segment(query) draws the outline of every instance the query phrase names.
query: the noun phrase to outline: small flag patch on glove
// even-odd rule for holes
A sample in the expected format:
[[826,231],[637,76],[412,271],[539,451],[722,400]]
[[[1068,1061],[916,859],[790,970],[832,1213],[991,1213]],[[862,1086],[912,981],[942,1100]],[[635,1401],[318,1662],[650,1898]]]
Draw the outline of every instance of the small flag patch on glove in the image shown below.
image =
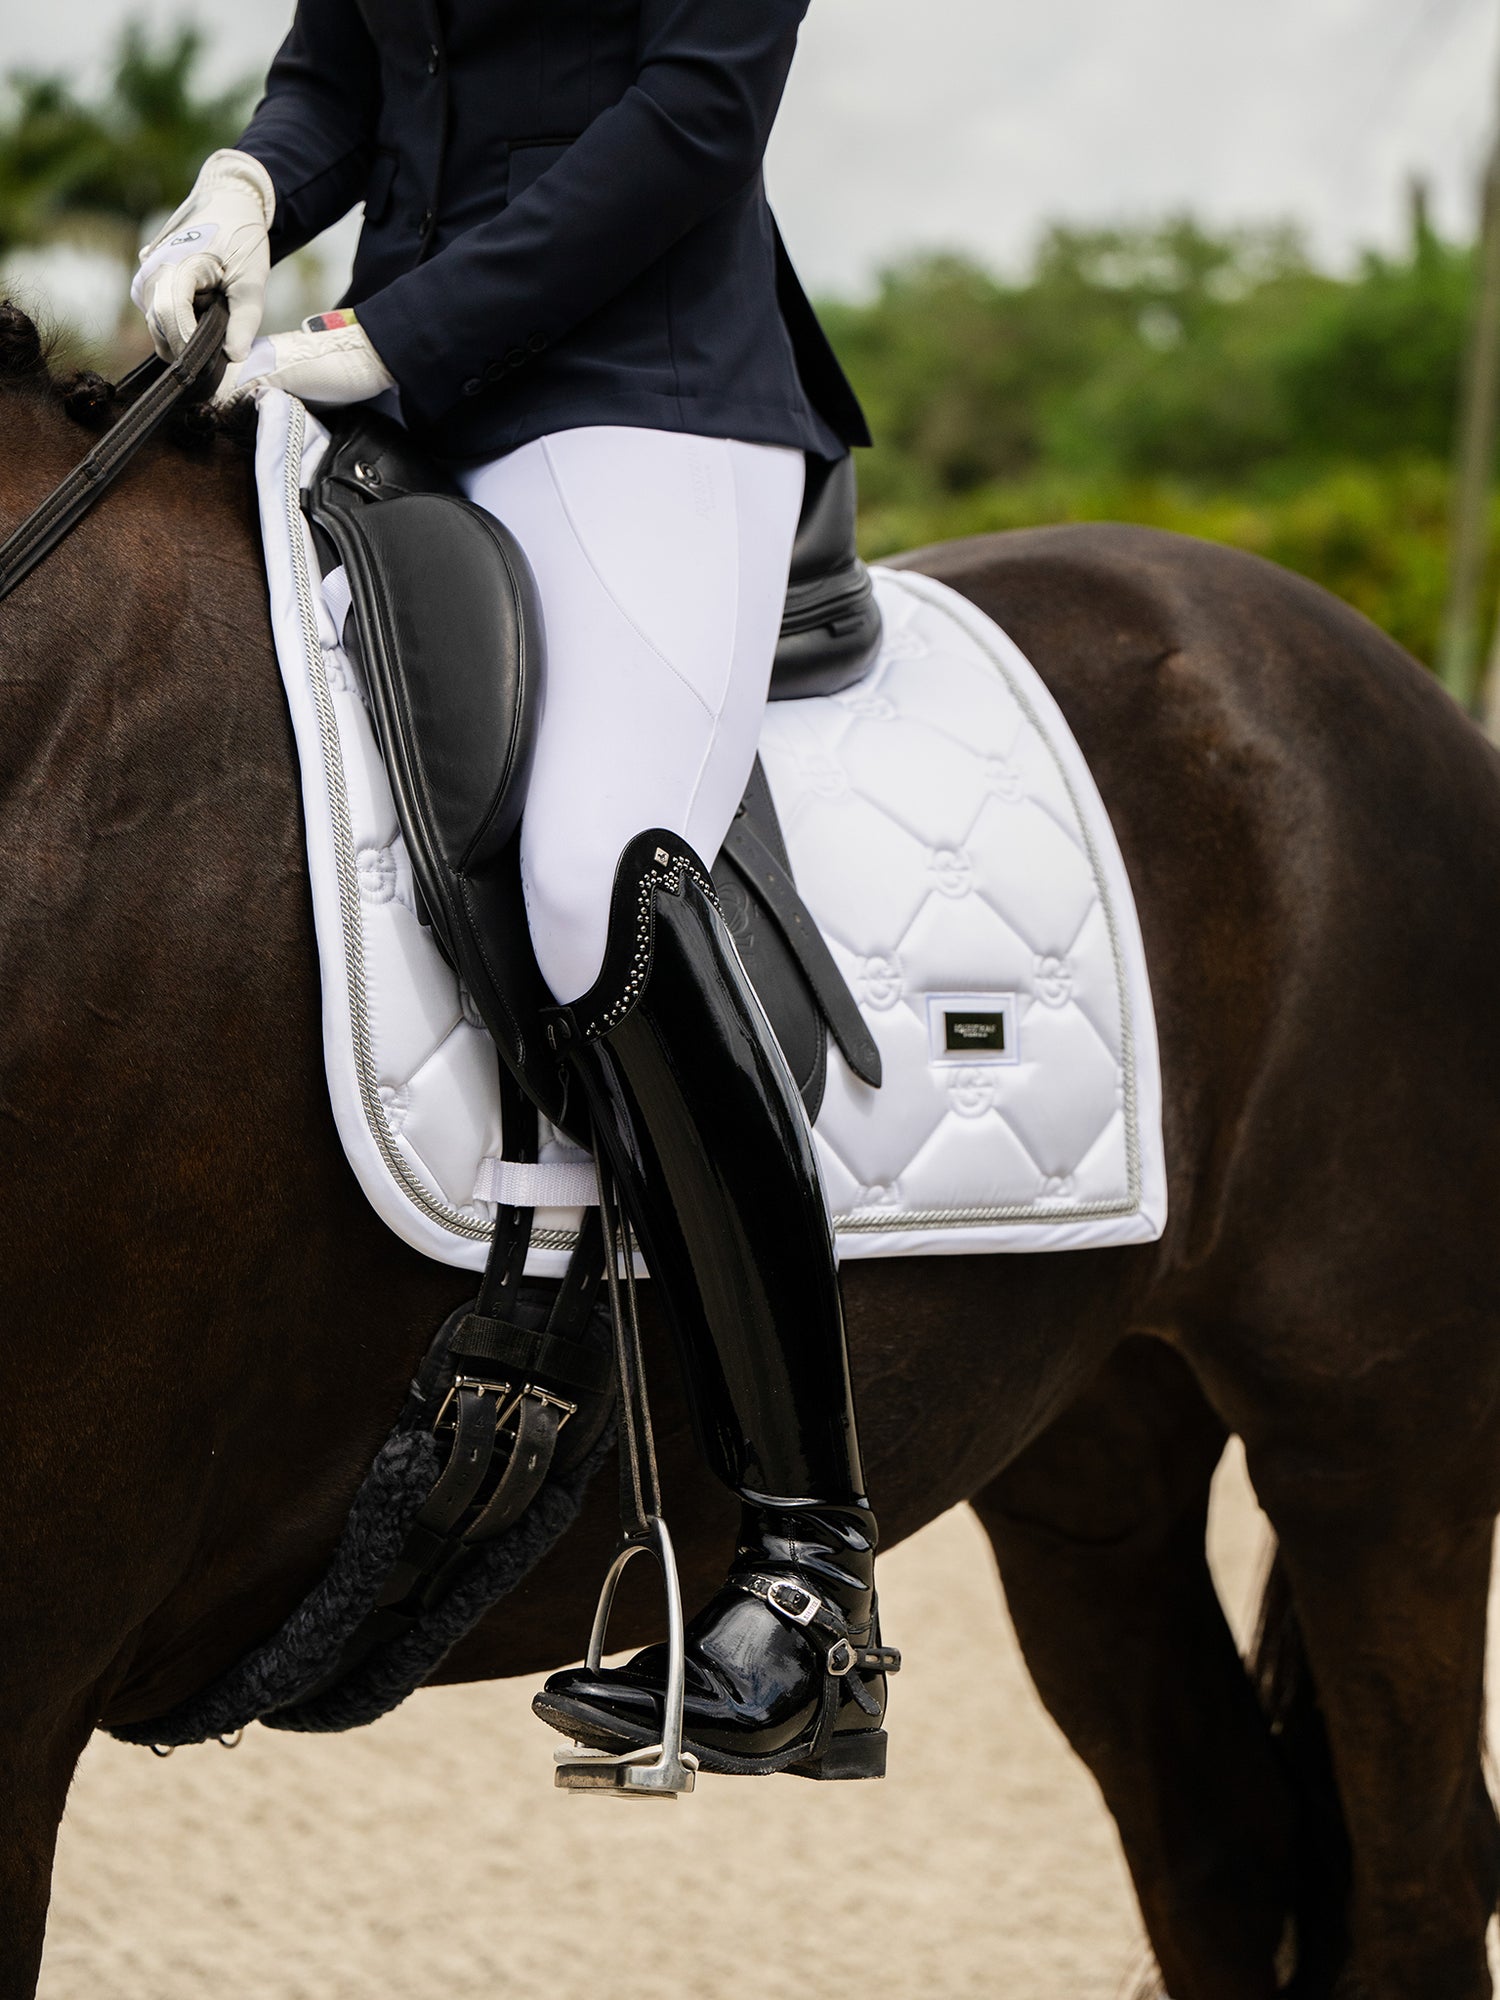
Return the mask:
[[302,323],[302,331],[315,333],[328,332],[355,327],[358,321],[355,312],[349,309],[336,309],[308,317]]
[[311,318],[296,332],[259,337],[246,360],[226,370],[214,398],[220,405],[265,388],[282,389],[306,402],[339,405],[368,400],[397,386],[352,311],[338,310]]

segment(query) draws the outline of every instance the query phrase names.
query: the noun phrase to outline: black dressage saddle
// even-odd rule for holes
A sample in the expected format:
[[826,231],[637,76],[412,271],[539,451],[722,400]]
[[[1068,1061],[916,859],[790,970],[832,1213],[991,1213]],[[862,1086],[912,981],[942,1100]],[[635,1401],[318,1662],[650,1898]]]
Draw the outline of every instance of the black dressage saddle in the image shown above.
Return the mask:
[[[493,517],[461,495],[441,466],[415,450],[403,428],[376,413],[358,410],[320,412],[332,439],[303,500],[325,573],[343,564],[352,598],[349,644],[356,651],[426,921],[471,995],[513,1076],[549,1119],[564,1123],[567,1111],[556,1061],[539,1034],[539,1015],[551,1002],[531,950],[519,873],[519,836],[544,668],[544,632],[530,568],[515,538]],[[813,1118],[822,1099],[829,1032],[857,1076],[879,1083],[880,1057],[841,975],[795,887],[768,785],[759,761],[713,872],[726,920]],[[878,650],[881,626],[870,580],[855,551],[853,461],[811,461],[771,690],[772,699],[839,692],[864,675]]]

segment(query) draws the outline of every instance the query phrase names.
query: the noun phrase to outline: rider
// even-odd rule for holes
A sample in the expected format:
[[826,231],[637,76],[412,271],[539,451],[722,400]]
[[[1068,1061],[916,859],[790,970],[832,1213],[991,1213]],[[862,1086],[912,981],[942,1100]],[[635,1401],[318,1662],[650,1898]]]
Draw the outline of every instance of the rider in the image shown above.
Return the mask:
[[[673,1325],[707,1462],[742,1502],[739,1542],[727,1582],[689,1625],[686,1743],[710,1769],[808,1768],[820,1714],[836,1701],[837,1735],[810,1775],[879,1776],[884,1764],[882,1677],[838,1674],[854,1644],[875,1643],[874,1520],[864,1490],[830,1227],[802,1103],[714,902],[708,875],[754,761],[809,453],[830,460],[869,440],[859,408],[793,274],[765,199],[760,165],[808,0],[447,0],[303,0],[239,145],[211,155],[187,199],[143,253],[133,292],[164,355],[185,345],[199,287],[222,285],[230,306],[225,395],[261,381],[324,405],[381,398],[519,540],[534,570],[547,629],[547,687],[521,837],[522,874],[535,955],[558,1006],[551,1037],[589,1104]],[[664,1649],[650,1648],[621,1670],[553,1675],[536,1706],[553,1725],[608,1750],[659,1737]],[[257,337],[269,268],[363,200],[364,224],[346,305],[268,339]]]

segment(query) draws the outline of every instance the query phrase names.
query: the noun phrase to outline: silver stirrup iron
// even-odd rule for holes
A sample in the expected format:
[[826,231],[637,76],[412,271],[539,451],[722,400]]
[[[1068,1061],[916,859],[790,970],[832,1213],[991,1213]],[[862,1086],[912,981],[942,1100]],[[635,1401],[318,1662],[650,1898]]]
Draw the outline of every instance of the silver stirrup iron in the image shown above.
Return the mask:
[[610,1610],[620,1577],[633,1555],[654,1554],[663,1572],[668,1618],[668,1659],[662,1741],[616,1754],[577,1745],[555,1751],[555,1784],[562,1789],[673,1797],[694,1790],[697,1757],[682,1750],[683,1706],[685,1674],[684,1627],[678,1572],[665,1520],[656,1514],[623,1540],[608,1571],[599,1600],[585,1662],[590,1672],[600,1668]]
[[679,1577],[671,1539],[660,1510],[659,1484],[639,1339],[633,1242],[613,1180],[607,1173],[596,1134],[595,1149],[605,1246],[605,1266],[619,1385],[623,1536],[604,1580],[590,1636],[586,1664],[590,1673],[601,1668],[610,1613],[620,1578],[632,1557],[644,1553],[654,1556],[662,1571],[667,1613],[667,1665],[661,1741],[615,1754],[576,1744],[554,1752],[556,1787],[572,1791],[672,1798],[694,1790],[697,1758],[682,1748],[685,1677],[685,1635]]

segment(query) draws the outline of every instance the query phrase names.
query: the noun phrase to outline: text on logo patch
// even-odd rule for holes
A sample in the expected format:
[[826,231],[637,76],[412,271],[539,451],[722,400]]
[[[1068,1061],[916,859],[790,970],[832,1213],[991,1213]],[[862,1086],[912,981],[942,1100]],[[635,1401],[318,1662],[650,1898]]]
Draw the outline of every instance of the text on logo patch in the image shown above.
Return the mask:
[[1000,1053],[1006,1050],[1006,1017],[1000,1013],[960,1014],[944,1011],[946,1049],[950,1052],[986,1051]]
[[929,1034],[929,1059],[936,1064],[1016,1064],[1019,1059],[1015,994],[930,994],[927,999]]

